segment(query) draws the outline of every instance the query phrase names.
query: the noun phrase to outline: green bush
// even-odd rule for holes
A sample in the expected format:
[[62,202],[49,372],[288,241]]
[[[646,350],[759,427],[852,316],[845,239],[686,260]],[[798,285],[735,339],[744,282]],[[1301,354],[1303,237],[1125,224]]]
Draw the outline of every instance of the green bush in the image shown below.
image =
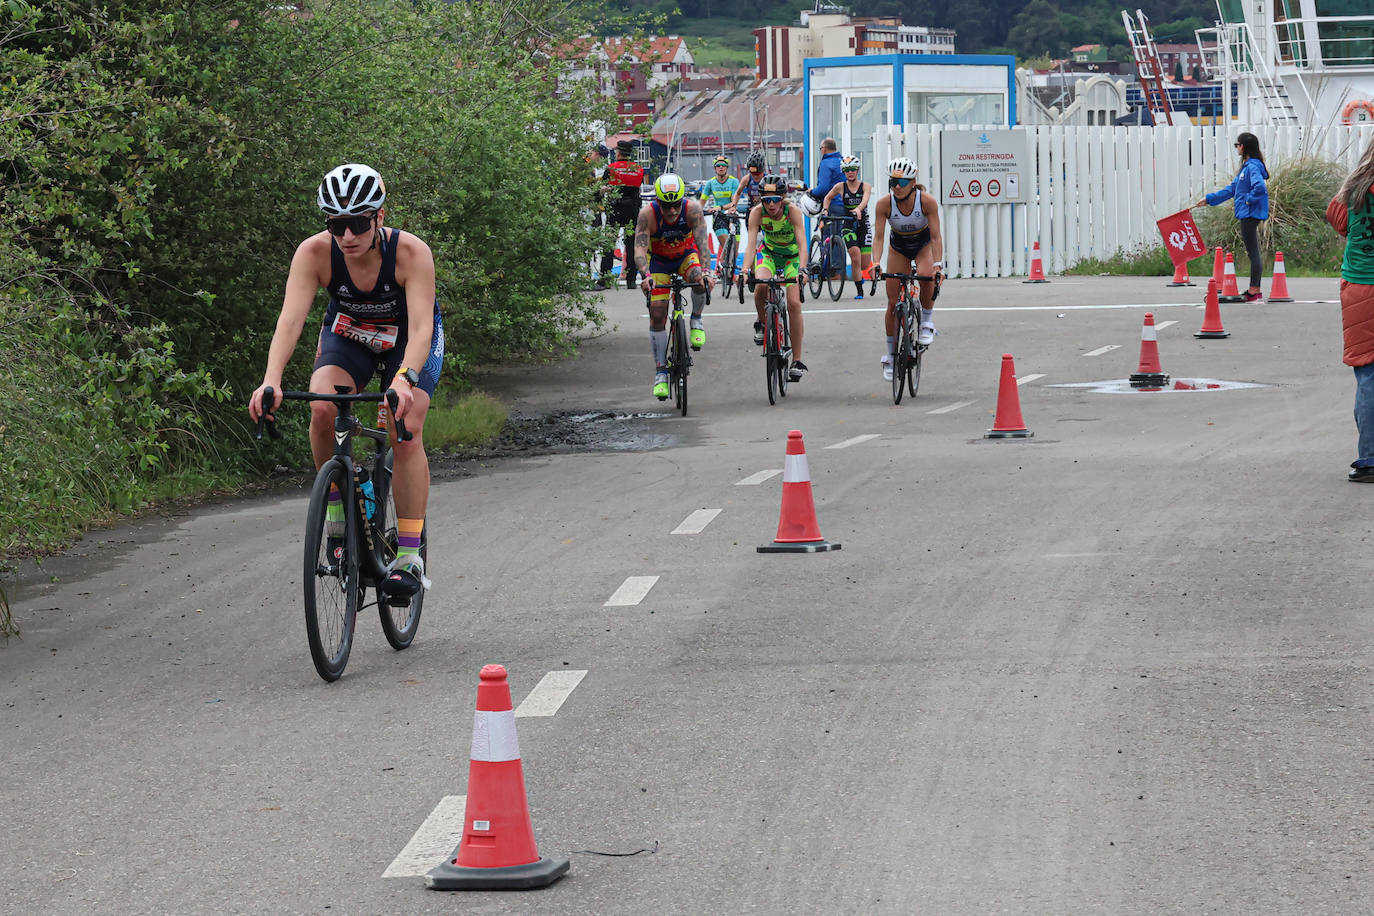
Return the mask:
[[[563,83],[552,51],[589,24],[550,0],[476,0],[459,4],[405,0],[316,5],[302,12],[275,2],[126,0],[91,6],[78,0],[7,0],[0,8],[0,209],[0,321],[14,344],[0,351],[0,516],[19,520],[0,535],[0,557],[52,548],[94,519],[135,510],[173,481],[310,461],[304,436],[264,449],[251,443],[242,402],[261,377],[293,248],[322,225],[313,194],[322,174],[343,161],[375,164],[389,182],[388,223],[423,237],[436,254],[438,297],[446,322],[449,384],[483,359],[567,352],[576,332],[603,317],[584,291],[586,263],[605,239],[586,224],[592,188],[582,156],[595,136],[588,125],[613,122],[614,108],[587,85]],[[319,308],[286,375],[288,387],[305,387]]]

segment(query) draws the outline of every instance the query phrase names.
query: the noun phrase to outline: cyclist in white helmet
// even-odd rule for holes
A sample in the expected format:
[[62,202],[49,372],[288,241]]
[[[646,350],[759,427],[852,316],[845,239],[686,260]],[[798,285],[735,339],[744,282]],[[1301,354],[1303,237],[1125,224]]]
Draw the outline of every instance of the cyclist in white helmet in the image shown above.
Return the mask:
[[[938,202],[917,181],[917,166],[910,158],[900,157],[890,163],[888,169],[889,194],[879,199],[875,209],[872,263],[880,266],[887,229],[891,231],[891,249],[884,271],[895,273],[914,273],[938,278],[933,281],[920,281],[920,315],[916,342],[929,346],[937,332],[933,324],[933,304],[943,272],[943,242],[940,227]],[[881,360],[885,379],[891,380],[896,317],[895,306],[901,291],[900,281],[889,279],[886,284],[888,302],[884,318],[886,347]]]
[[[444,353],[444,334],[437,300],[434,259],[430,248],[415,235],[384,227],[386,189],[380,175],[371,166],[349,163],[329,171],[317,190],[317,204],[325,216],[326,228],[301,242],[292,259],[281,312],[271,344],[261,386],[250,396],[249,411],[255,421],[263,414],[273,415],[281,402],[282,378],[319,290],[327,290],[330,295],[317,347],[309,390],[332,393],[337,385],[359,392],[378,374],[381,389],[394,388],[399,396],[394,418],[403,419],[414,439],[395,442],[394,491],[399,533],[398,555],[383,589],[400,604],[428,584],[419,552],[429,486],[429,465],[423,443],[424,420],[438,379]],[[328,401],[311,402],[310,442],[317,468],[332,456],[336,407]],[[331,545],[345,533],[342,495],[331,491],[326,533]],[[274,390],[273,404],[261,403],[267,386]]]

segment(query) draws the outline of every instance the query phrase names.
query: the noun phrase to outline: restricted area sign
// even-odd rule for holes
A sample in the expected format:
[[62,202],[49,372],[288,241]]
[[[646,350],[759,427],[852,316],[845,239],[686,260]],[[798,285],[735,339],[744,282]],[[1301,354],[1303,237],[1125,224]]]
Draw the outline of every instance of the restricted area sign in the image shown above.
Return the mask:
[[941,132],[941,166],[942,204],[994,204],[1027,202],[1021,195],[1021,189],[1029,187],[1029,147],[1026,132],[1020,128],[999,130],[969,131],[948,130]]
[[1207,249],[1191,216],[1191,211],[1185,209],[1162,219],[1157,222],[1167,251],[1175,268],[1207,253]]

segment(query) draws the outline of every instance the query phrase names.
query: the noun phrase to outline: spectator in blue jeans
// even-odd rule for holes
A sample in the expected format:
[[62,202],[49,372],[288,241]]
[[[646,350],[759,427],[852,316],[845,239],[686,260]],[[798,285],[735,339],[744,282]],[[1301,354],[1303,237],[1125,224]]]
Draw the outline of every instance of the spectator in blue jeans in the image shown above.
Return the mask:
[[1229,199],[1234,199],[1233,208],[1240,225],[1250,267],[1250,286],[1243,295],[1245,301],[1259,301],[1262,297],[1260,285],[1262,265],[1258,233],[1259,222],[1269,217],[1269,202],[1266,180],[1270,177],[1259,147],[1258,139],[1253,133],[1241,132],[1235,144],[1241,158],[1240,168],[1229,186],[1206,195],[1193,206],[1215,206]]
[[1358,433],[1358,457],[1351,465],[1348,480],[1374,483],[1374,141],[1370,142],[1357,165],[1327,207],[1326,219],[1346,240],[1341,272],[1340,290],[1344,348],[1343,361],[1353,368],[1356,381],[1354,412]]

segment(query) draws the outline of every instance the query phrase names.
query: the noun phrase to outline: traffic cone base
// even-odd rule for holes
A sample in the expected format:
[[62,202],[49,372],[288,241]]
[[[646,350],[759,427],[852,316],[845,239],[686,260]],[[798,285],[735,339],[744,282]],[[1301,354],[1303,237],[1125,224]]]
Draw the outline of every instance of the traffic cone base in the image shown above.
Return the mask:
[[1204,321],[1200,330],[1194,334],[1195,338],[1212,339],[1228,338],[1230,334],[1224,330],[1221,319],[1215,282],[1209,279],[1205,305]]
[[1282,252],[1278,250],[1275,254],[1275,261],[1268,302],[1290,302],[1294,301],[1288,290],[1286,280],[1286,268]]
[[787,552],[814,553],[841,549],[841,544],[827,542],[821,535],[816,517],[808,467],[802,434],[798,429],[789,431],[784,465],[782,502],[777,533],[773,542],[756,548],[758,553],[783,553]]
[[537,853],[524,785],[524,780],[506,669],[500,665],[485,665],[480,672],[462,840],[447,861],[425,874],[426,886],[438,890],[480,890],[529,889],[549,885],[569,871],[569,860],[541,858]]
[[459,867],[447,862],[431,870],[425,877],[426,887],[437,890],[524,890],[548,886],[568,872],[570,868],[570,861],[566,859],[555,860],[541,857],[538,861],[524,865],[490,868]]
[[1196,284],[1192,282],[1189,276],[1186,262],[1180,262],[1176,267],[1172,282],[1167,284],[1168,287],[1180,287],[1195,286]]
[[1031,438],[1034,434],[1025,427],[1022,417],[1019,399],[1019,391],[1016,381],[1013,355],[1005,353],[1002,358],[997,409],[994,426],[985,433],[984,438],[996,439],[1015,438]]
[[1021,282],[1024,283],[1047,283],[1049,282],[1045,276],[1040,250],[1040,245],[1037,240],[1033,245],[1031,268],[1029,278]]

